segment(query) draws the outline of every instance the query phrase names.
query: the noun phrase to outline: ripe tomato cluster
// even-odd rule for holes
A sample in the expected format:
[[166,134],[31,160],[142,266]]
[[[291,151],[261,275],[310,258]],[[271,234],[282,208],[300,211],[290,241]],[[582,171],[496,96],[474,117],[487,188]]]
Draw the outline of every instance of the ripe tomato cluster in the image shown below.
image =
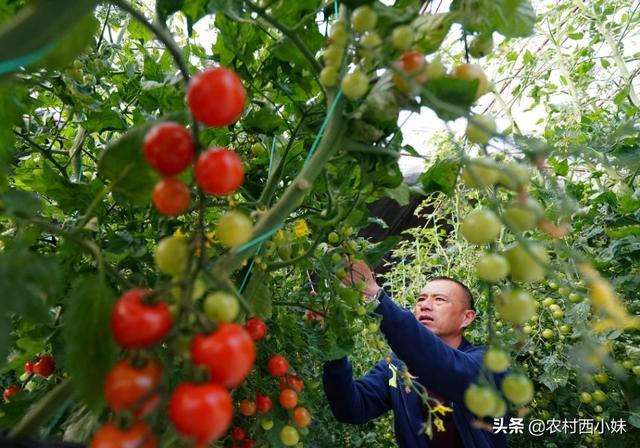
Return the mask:
[[[34,376],[46,378],[50,377],[55,372],[56,366],[55,361],[51,355],[44,355],[33,361],[27,361],[24,365],[24,375],[20,377],[20,380],[24,380],[23,386]],[[4,401],[10,401],[12,397],[22,390],[22,387],[18,385],[12,385],[5,388],[2,395]],[[26,389],[30,390],[28,384]]]
[[[189,208],[190,195],[188,186],[176,177],[192,164],[197,146],[191,133],[181,124],[174,122],[163,122],[153,126],[145,136],[143,146],[144,156],[151,167],[165,177],[157,183],[153,191],[152,200],[159,213],[169,216],[176,216],[185,212]],[[187,103],[194,118],[205,125],[215,127],[223,127],[234,123],[242,113],[246,100],[246,92],[239,77],[231,69],[216,67],[205,70],[194,76],[189,85],[187,95]],[[240,157],[234,152],[226,148],[210,148],[200,153],[195,163],[195,178],[199,187],[206,193],[219,196],[230,194],[241,185],[244,177],[244,169]]]
[[[287,373],[289,369],[289,364],[286,358],[277,354],[270,357],[266,366],[271,375],[280,379],[278,401],[281,407],[289,412],[289,417],[292,424],[286,424],[281,428],[280,439],[285,446],[292,446],[299,442],[300,436],[298,429],[306,428],[311,423],[311,413],[304,407],[298,406],[299,395],[303,390],[305,382],[296,375]],[[273,419],[269,414],[272,409],[273,401],[266,393],[256,392],[255,401],[248,398],[242,399],[238,405],[238,411],[241,416],[237,425],[232,428],[231,435],[232,440],[241,444],[233,445],[239,447],[254,446],[256,440],[249,438],[246,427],[254,426],[248,418],[260,416],[260,426],[265,431],[270,431],[274,425]],[[251,319],[246,325],[254,327],[256,319]]]

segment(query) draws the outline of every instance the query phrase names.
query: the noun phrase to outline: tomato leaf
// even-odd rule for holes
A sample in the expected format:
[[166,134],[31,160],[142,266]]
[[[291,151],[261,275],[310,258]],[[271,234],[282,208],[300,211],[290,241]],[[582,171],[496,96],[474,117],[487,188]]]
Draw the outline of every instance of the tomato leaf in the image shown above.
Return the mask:
[[444,78],[429,80],[423,88],[421,98],[421,104],[430,108],[436,112],[441,119],[445,120],[452,120],[465,115],[469,112],[470,108],[474,101],[478,83],[478,80],[466,80],[444,77]]
[[4,209],[4,213],[10,216],[36,215],[41,209],[42,204],[39,198],[36,194],[22,190],[14,189],[0,195],[0,204]]
[[244,289],[243,294],[247,299],[253,308],[254,315],[264,319],[269,319],[272,315],[272,293],[268,287],[272,280],[269,274],[260,270],[254,270],[248,283],[246,288]]
[[29,320],[43,323],[49,321],[51,317],[45,304],[46,300],[55,294],[60,278],[59,266],[49,257],[32,252],[20,243],[16,242],[10,244],[4,252],[0,254],[0,299],[2,312],[14,312]]
[[364,257],[368,265],[373,266],[379,265],[386,255],[390,252],[392,248],[402,240],[402,237],[396,235],[387,238],[380,242],[372,246],[364,252]]
[[92,0],[69,0],[65,2],[64,7],[60,7],[60,2],[56,0],[43,0],[36,2],[31,2],[19,11],[13,19],[0,27],[0,61],[14,61],[14,66],[4,66],[2,72],[12,72],[23,66],[31,64],[52,51],[55,51],[57,40],[84,16],[94,8],[97,2]]
[[74,388],[79,398],[83,400],[91,410],[97,413],[101,410],[104,404],[102,389],[105,376],[116,358],[117,348],[112,338],[110,330],[110,316],[114,295],[111,289],[106,285],[103,277],[96,275],[86,275],[75,280],[68,297],[68,307],[64,321],[64,335],[66,343],[66,368],[72,378]]
[[459,169],[459,162],[458,158],[450,157],[446,157],[436,161],[426,172],[421,175],[419,179],[423,186],[426,193],[427,192],[441,191],[449,195],[454,189],[456,184],[457,176]]

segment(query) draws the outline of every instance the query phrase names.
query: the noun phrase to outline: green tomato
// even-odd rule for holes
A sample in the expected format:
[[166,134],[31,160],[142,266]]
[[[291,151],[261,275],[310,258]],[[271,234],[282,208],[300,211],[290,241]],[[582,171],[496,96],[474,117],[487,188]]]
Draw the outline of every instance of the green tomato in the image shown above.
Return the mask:
[[521,374],[510,374],[503,379],[501,386],[501,388],[506,398],[514,404],[520,406],[527,404],[532,400],[534,392],[533,384],[527,377]]
[[602,406],[598,405],[597,405],[595,406],[594,407],[594,412],[598,413],[602,413],[603,411],[603,410]]
[[572,329],[571,328],[569,325],[561,325],[559,329],[561,334],[566,334],[570,333]]
[[469,119],[465,134],[470,142],[483,145],[487,144],[492,137],[496,132],[496,123],[494,119],[488,116],[480,115],[475,115]]
[[460,227],[461,233],[469,243],[476,245],[481,245],[491,243],[497,240],[500,234],[501,228],[501,223],[499,219],[492,210],[485,208],[477,208],[468,214],[463,221]]
[[381,45],[382,42],[380,36],[374,31],[369,31],[361,37],[359,42],[362,47],[369,49],[373,49]]
[[410,48],[413,42],[414,37],[414,33],[412,27],[408,25],[402,25],[397,27],[393,30],[391,38],[392,40],[392,44],[396,49],[401,50],[406,50]]
[[552,314],[555,319],[560,319],[564,316],[564,312],[561,310],[556,310],[558,311],[553,311],[553,313]]
[[475,37],[470,43],[468,49],[471,56],[478,59],[483,57],[487,55],[492,51],[494,43],[491,35],[484,35],[482,34]]
[[533,199],[529,198],[525,204],[514,203],[506,208],[504,212],[504,216],[510,224],[518,230],[523,231],[529,230],[535,228],[538,220],[543,215],[543,208],[538,202]]
[[377,15],[373,9],[370,6],[364,5],[355,9],[352,14],[351,19],[351,25],[355,31],[361,33],[372,30],[374,29],[377,23]]
[[273,428],[274,424],[274,422],[271,418],[267,417],[263,417],[261,420],[261,426],[263,430],[267,431]]
[[282,443],[286,446],[292,446],[298,443],[299,439],[300,439],[298,431],[294,427],[289,425],[284,425],[280,433],[280,439]]
[[542,305],[546,307],[551,307],[551,305],[555,304],[555,300],[549,296],[542,301]]
[[603,402],[605,401],[607,397],[605,393],[601,390],[597,389],[599,390],[596,390],[591,394],[593,399],[597,402]]
[[585,404],[588,404],[592,402],[592,395],[587,392],[582,392],[580,395],[580,401]]
[[632,372],[635,376],[640,376],[640,365],[636,365],[631,368]]
[[330,67],[339,68],[342,62],[344,55],[344,48],[336,45],[331,45],[325,49],[322,55],[324,63],[326,67]]
[[340,239],[339,235],[335,232],[333,231],[331,232],[330,232],[327,238],[328,242],[334,245],[338,243]]
[[541,334],[543,338],[549,340],[553,338],[554,338],[555,334],[553,330],[548,328],[546,329],[544,329]]
[[505,294],[501,294],[497,299],[496,304],[496,308],[503,319],[515,325],[521,325],[528,321],[535,313],[534,300],[528,292],[521,290],[512,290]]
[[338,252],[334,252],[331,257],[332,262],[334,263],[338,263],[342,261],[343,259],[342,255]]
[[358,69],[356,69],[344,77],[341,82],[341,88],[344,94],[350,99],[355,100],[365,95],[369,88],[369,80],[365,73]]
[[561,296],[566,297],[568,297],[570,293],[570,292],[569,288],[565,287],[560,287],[558,290],[558,292]]
[[499,182],[507,188],[513,190],[522,190],[529,184],[529,169],[525,166],[514,163],[509,163],[501,170]]
[[559,287],[557,283],[555,282],[549,282],[548,284],[549,288],[553,290],[557,290]]
[[527,335],[531,334],[533,332],[533,328],[529,325],[525,325],[523,328],[523,332]]
[[576,293],[573,293],[569,294],[569,300],[573,303],[579,303],[581,300],[582,302],[582,297],[580,294]]
[[345,23],[341,21],[337,21],[339,22],[335,22],[331,29],[329,36],[332,44],[342,48],[346,47],[349,37],[347,27]]
[[240,310],[239,302],[235,296],[226,292],[220,292],[222,291],[208,294],[204,301],[203,307],[205,315],[216,322],[231,322],[235,320]]
[[480,279],[491,282],[498,282],[506,278],[509,272],[509,265],[507,259],[502,255],[494,253],[486,253],[479,258],[475,266],[476,274]]
[[219,219],[216,228],[216,236],[222,243],[224,245],[231,248],[240,246],[250,240],[253,230],[253,224],[250,218],[242,213],[233,211],[225,214]]
[[473,159],[472,158],[462,172],[462,180],[465,185],[470,188],[490,187],[494,185],[498,182],[500,174],[498,168],[490,158],[484,157]]
[[439,57],[435,57],[432,61],[428,63],[426,68],[425,73],[427,81],[440,79],[444,77],[446,73],[446,68],[442,63]]
[[319,80],[322,86],[328,88],[332,88],[337,86],[339,79],[339,75],[337,67],[333,66],[325,66],[321,71],[319,76]]
[[633,361],[629,360],[626,360],[622,362],[622,367],[628,370],[632,370],[632,369],[634,366]]
[[502,350],[494,348],[491,348],[486,351],[484,360],[484,364],[490,371],[498,373],[502,372],[508,368],[511,360],[508,354]]
[[608,382],[609,378],[607,374],[603,372],[597,374],[593,376],[594,381],[600,384],[605,384]]
[[464,402],[468,409],[474,414],[479,417],[483,417],[491,415],[495,409],[495,394],[493,390],[487,387],[479,386],[475,384],[471,384],[464,392]]
[[510,275],[513,280],[523,282],[532,282],[542,280],[545,275],[545,268],[549,261],[549,256],[544,247],[537,243],[529,241],[527,245],[530,251],[535,257],[534,259],[520,243],[514,244],[504,252],[510,265]]
[[549,310],[552,312],[558,311],[561,310],[560,306],[554,303],[553,303],[549,306]]
[[189,250],[187,242],[184,238],[175,236],[164,237],[158,244],[155,253],[155,261],[158,268],[161,272],[171,275],[181,275],[185,270],[189,254]]

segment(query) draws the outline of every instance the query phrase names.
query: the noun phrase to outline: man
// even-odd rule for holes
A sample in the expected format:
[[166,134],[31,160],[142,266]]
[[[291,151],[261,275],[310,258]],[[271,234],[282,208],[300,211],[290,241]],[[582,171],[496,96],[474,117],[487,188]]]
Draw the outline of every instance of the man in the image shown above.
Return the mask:
[[[474,426],[475,418],[464,405],[464,391],[476,378],[483,364],[484,348],[473,346],[463,338],[462,333],[475,319],[472,294],[465,285],[453,279],[441,277],[429,281],[419,294],[413,314],[397,306],[375,281],[372,271],[363,262],[352,265],[352,274],[342,281],[347,284],[365,284],[362,293],[370,300],[379,301],[374,313],[382,316],[381,329],[394,353],[391,364],[382,359],[364,378],[353,381],[352,368],[346,357],[325,363],[323,377],[324,389],[336,420],[346,423],[363,424],[393,409],[396,440],[400,448],[499,448],[506,447],[506,435],[494,434]],[[407,392],[398,371],[404,363],[409,371],[428,391],[430,397],[438,399],[454,411],[443,416],[445,431],[434,430],[432,440],[424,434],[423,425],[427,416],[426,408],[415,391]]]

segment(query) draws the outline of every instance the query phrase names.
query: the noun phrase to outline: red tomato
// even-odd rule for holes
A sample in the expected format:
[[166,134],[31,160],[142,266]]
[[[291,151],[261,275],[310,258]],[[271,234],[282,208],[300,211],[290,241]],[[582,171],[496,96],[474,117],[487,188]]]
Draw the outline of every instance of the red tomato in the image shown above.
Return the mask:
[[244,439],[242,443],[242,448],[254,448],[256,444],[256,441],[251,439]]
[[34,363],[29,361],[25,363],[24,367],[24,371],[27,373],[33,373],[33,371]]
[[304,382],[300,378],[295,375],[290,374],[285,376],[281,377],[280,382],[280,390],[287,388],[293,389],[295,391],[299,393],[303,390],[304,386]]
[[106,423],[95,433],[91,443],[90,448],[115,448],[117,447],[156,448],[156,439],[148,425],[140,421],[135,423],[128,430],[122,430],[112,423]]
[[247,331],[240,325],[233,323],[224,323],[219,325],[218,329],[209,335],[197,334],[194,338],[191,345],[191,360],[196,365],[203,365],[209,368],[212,381],[228,387],[236,387],[240,385],[249,373],[255,361],[256,352],[254,343]]
[[244,416],[248,417],[253,415],[256,411],[256,403],[252,401],[245,399],[243,399],[240,403],[239,408],[239,412]]
[[240,116],[244,108],[246,100],[246,93],[241,81],[235,72],[229,69],[221,67],[215,67],[203,71],[192,78],[189,84],[187,94],[187,103],[195,119],[206,125],[214,127],[222,127],[234,123]]
[[285,389],[281,391],[279,398],[280,405],[285,409],[292,409],[297,405],[298,401],[298,394],[294,390],[290,389]]
[[169,333],[172,326],[172,318],[166,303],[161,300],[154,304],[146,304],[142,302],[143,297],[147,294],[144,290],[136,288],[125,292],[118,300],[113,309],[111,317],[111,328],[114,338],[118,344],[125,348],[138,347],[144,347],[157,342]]
[[273,355],[268,362],[268,369],[270,373],[274,376],[279,377],[285,375],[289,365],[287,359],[280,355]]
[[172,177],[168,177],[156,183],[152,195],[152,199],[155,206],[159,213],[168,216],[176,216],[184,212],[188,208],[190,196],[188,187],[180,180]]
[[265,323],[261,319],[257,318],[251,318],[245,323],[245,327],[251,336],[253,340],[258,341],[256,340],[261,340],[265,336],[267,331],[267,327]]
[[293,420],[295,424],[299,427],[304,427],[308,426],[311,421],[311,415],[307,409],[303,407],[296,407],[293,412]]
[[265,395],[258,393],[256,395],[256,404],[258,412],[263,413],[269,412],[272,406],[272,402],[271,398]]
[[188,130],[178,123],[172,122],[166,122],[154,125],[146,135],[144,141],[144,154],[147,161],[151,167],[162,174],[170,176],[177,174],[185,170],[192,163],[194,152],[194,144],[193,139]]
[[212,383],[202,384],[182,383],[175,390],[170,398],[168,412],[170,418],[177,430],[185,437],[193,437],[199,442],[208,442],[220,438],[227,430],[232,420],[233,414],[233,405],[231,397],[223,386]]
[[232,439],[238,441],[244,440],[246,436],[246,432],[243,427],[239,426],[237,426],[232,429],[231,434]]
[[195,170],[196,181],[202,190],[210,194],[220,196],[226,195],[233,192],[242,184],[244,177],[244,169],[240,157],[234,152],[225,148],[211,148],[201,153],[197,160]]
[[399,58],[398,63],[399,68],[408,73],[411,74],[415,73],[424,67],[425,63],[425,55],[417,51],[410,51],[405,53]]
[[9,401],[12,396],[18,393],[21,389],[19,386],[15,385],[6,388],[3,392],[3,398],[5,401]]
[[[134,416],[139,417],[147,415],[156,407],[160,400],[160,396],[157,392],[149,395],[157,386],[161,380],[162,372],[162,367],[159,362],[155,360],[151,360],[144,366],[140,368],[136,368],[131,365],[128,360],[124,359],[117,362],[108,373],[105,380],[104,389],[104,394],[107,402],[113,411],[118,411],[123,409],[132,408],[135,404]],[[139,402],[144,396],[148,396],[143,402]]]
[[33,366],[33,373],[43,377],[47,377],[51,375],[55,370],[55,362],[53,358],[49,355],[45,355],[40,358]]

